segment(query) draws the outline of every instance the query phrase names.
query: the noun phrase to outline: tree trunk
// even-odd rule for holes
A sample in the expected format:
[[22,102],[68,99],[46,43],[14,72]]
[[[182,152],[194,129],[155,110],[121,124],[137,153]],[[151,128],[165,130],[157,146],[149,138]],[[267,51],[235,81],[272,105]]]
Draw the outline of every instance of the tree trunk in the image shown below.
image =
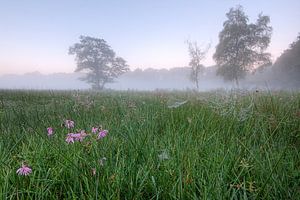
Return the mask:
[[97,90],[101,90],[100,87],[100,79],[97,77],[95,88]]
[[237,77],[235,78],[236,88],[239,88],[239,81]]
[[102,82],[99,86],[99,90],[103,90],[106,83],[106,81],[102,81]]
[[101,90],[99,85],[97,84],[96,83],[93,87],[93,89],[98,91]]
[[104,88],[104,84],[103,82],[99,88],[99,90],[103,90]]

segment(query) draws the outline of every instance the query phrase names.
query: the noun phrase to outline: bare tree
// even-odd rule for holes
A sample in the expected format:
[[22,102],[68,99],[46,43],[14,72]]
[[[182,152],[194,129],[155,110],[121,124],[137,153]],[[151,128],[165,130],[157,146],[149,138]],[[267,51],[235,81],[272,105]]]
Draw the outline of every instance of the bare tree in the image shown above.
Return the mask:
[[201,62],[205,57],[210,47],[210,43],[205,49],[200,49],[200,48],[197,44],[197,42],[186,41],[186,42],[188,45],[188,49],[190,57],[190,60],[189,65],[191,68],[190,80],[196,84],[197,91],[199,88],[199,77],[200,75],[203,71],[204,67],[201,63]]

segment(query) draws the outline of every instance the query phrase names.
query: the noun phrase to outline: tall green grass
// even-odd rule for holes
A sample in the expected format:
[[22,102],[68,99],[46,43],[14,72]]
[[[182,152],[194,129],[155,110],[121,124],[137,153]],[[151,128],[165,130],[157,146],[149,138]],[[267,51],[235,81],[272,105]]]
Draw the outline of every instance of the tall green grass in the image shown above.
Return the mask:
[[[289,92],[251,92],[233,91],[229,92],[219,91],[203,93],[181,92],[112,92],[94,93],[90,92],[12,91],[0,91],[0,199],[300,199],[300,94]],[[65,119],[75,120],[75,129],[90,131],[92,126],[101,125],[110,132],[105,138],[98,140],[88,137],[82,142],[67,144],[64,139],[69,131],[61,125]],[[30,176],[20,176],[15,173],[20,166],[25,161],[32,169]],[[176,108],[169,108],[175,101],[186,101],[186,103]],[[54,128],[54,135],[48,138],[46,130],[50,126]],[[103,156],[107,159],[103,166],[98,162]],[[92,174],[92,168],[96,168],[96,175]]]

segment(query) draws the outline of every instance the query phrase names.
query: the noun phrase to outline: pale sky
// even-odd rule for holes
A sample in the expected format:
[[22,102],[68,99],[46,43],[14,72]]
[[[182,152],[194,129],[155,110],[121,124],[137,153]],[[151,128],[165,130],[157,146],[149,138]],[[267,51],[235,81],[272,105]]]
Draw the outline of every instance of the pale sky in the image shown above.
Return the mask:
[[273,33],[270,46],[268,50],[273,56],[274,61],[295,39],[300,31],[300,0],[177,0],[68,0],[23,0],[0,0],[0,74],[16,73],[21,74],[36,71],[46,74],[60,72],[73,72],[76,67],[74,56],[68,55],[68,47],[79,41],[80,34],[104,39],[111,46],[118,56],[123,57],[128,63],[131,69],[142,68],[166,68],[187,66],[189,61],[186,40],[196,41],[204,46],[210,42],[212,47],[203,63],[207,66],[215,64],[212,57],[218,42],[218,35],[222,28],[222,24],[226,19],[225,15],[231,8],[239,4],[243,6],[245,13],[249,16],[250,22],[254,22],[260,12],[270,16]]

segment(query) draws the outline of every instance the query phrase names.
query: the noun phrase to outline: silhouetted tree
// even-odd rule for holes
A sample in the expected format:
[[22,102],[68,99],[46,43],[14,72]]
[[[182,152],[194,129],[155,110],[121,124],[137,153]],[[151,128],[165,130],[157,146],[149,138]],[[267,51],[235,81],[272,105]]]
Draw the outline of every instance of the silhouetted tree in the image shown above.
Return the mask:
[[210,47],[210,45],[207,46],[205,50],[200,49],[196,42],[187,41],[189,54],[190,54],[190,59],[189,65],[191,68],[190,80],[196,84],[197,91],[199,88],[199,77],[200,75],[203,71],[204,67],[201,63],[201,62],[204,58]]
[[216,51],[213,57],[218,66],[217,74],[223,76],[225,80],[235,81],[238,86],[239,82],[239,79],[244,78],[247,72],[260,66],[265,65],[271,65],[270,54],[264,52],[269,45],[272,31],[272,27],[268,25],[270,22],[270,17],[259,14],[258,18],[255,24],[253,23],[248,24],[248,19],[243,10],[242,6],[238,6],[235,8],[231,8],[229,12],[226,15],[228,19],[223,24],[223,30],[219,34],[219,43],[216,48]]
[[275,71],[278,72],[278,75],[285,79],[288,79],[290,82],[294,82],[295,85],[300,86],[300,32],[297,38],[294,42],[290,44],[288,49],[283,52],[279,58],[275,61],[274,66]]
[[80,36],[80,42],[75,44],[69,48],[69,55],[76,55],[77,68],[76,71],[84,71],[88,74],[83,78],[81,79],[91,84],[93,89],[101,90],[104,88],[105,84],[111,82],[120,75],[129,70],[128,66],[123,58],[119,57],[116,57],[115,53],[107,43],[105,40],[91,37],[87,36]]

